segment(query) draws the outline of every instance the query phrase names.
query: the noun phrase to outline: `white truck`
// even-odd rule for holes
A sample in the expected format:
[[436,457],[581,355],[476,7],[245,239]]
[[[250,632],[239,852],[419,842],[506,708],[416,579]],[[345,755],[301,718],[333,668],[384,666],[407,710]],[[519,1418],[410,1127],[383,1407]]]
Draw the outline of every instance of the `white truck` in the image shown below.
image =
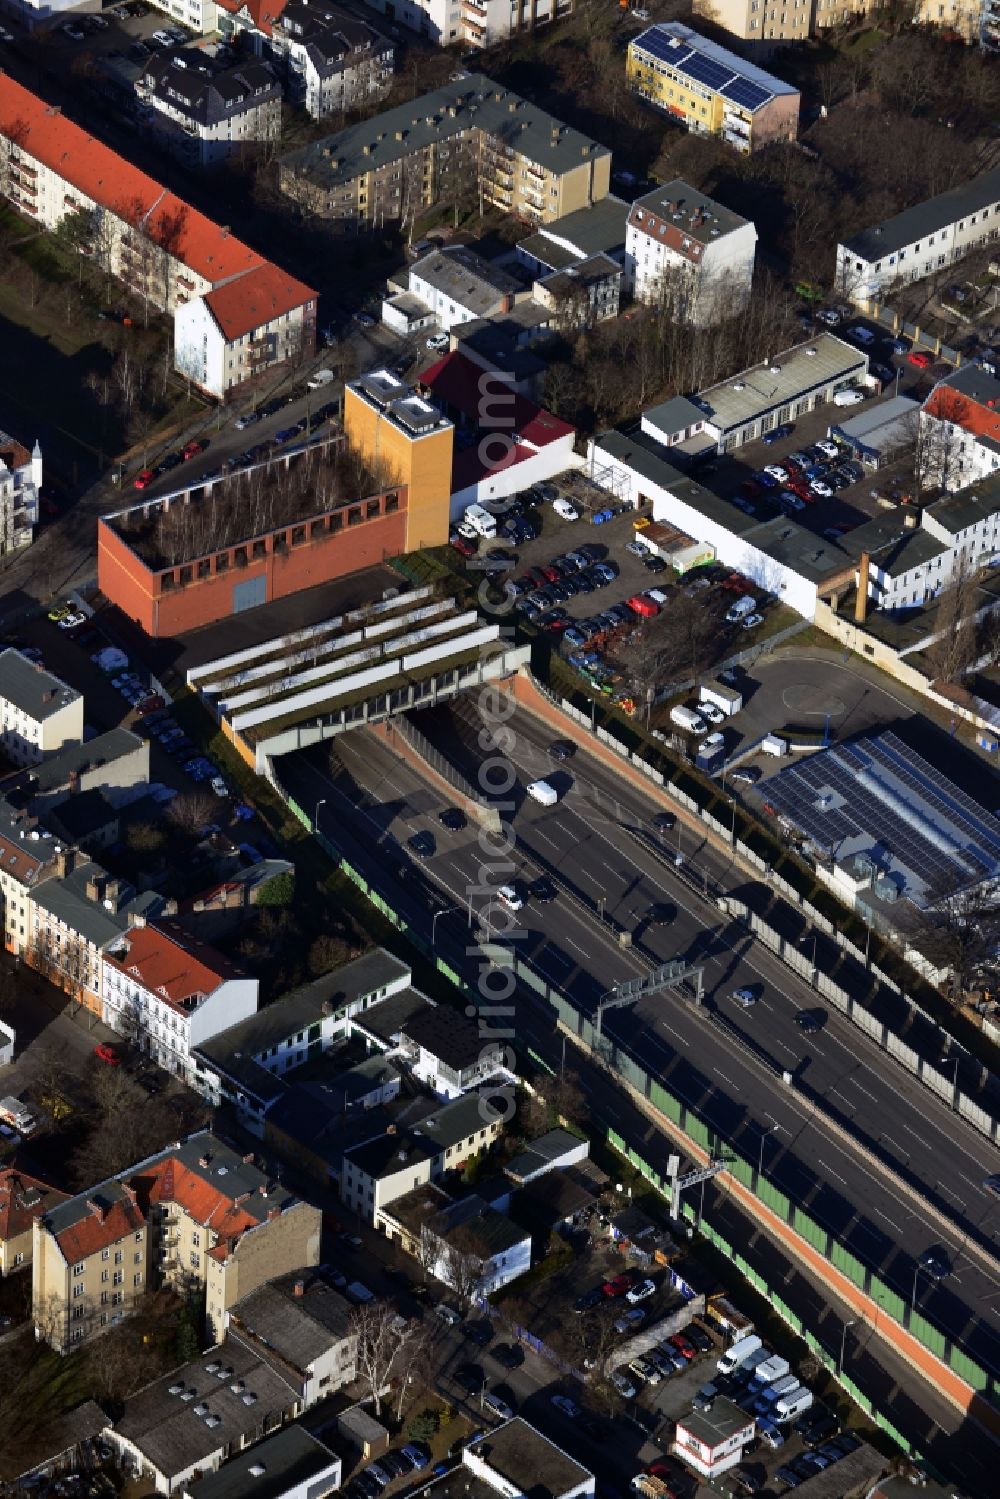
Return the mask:
[[744,1366],[753,1355],[762,1349],[763,1345],[760,1337],[755,1334],[750,1334],[739,1339],[727,1350],[720,1356],[717,1362],[717,1368],[720,1374],[729,1374]]
[[495,517],[477,503],[466,507],[463,516],[464,523],[471,527],[479,536],[489,539],[495,538],[497,534],[497,527]]
[[315,390],[332,383],[335,380],[334,371],[328,368],[324,368],[316,371],[307,381],[307,388],[310,390]]
[[743,705],[742,695],[737,689],[717,680],[700,684],[698,700],[715,706],[729,718],[739,712]]

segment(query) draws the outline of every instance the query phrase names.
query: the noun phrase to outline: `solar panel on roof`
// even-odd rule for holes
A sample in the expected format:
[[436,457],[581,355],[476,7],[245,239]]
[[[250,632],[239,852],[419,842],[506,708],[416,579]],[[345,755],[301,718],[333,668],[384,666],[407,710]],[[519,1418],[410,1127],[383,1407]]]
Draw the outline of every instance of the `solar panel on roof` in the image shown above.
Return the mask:
[[715,90],[721,90],[733,77],[732,69],[696,53],[683,64],[683,71],[689,76]]
[[765,89],[743,78],[735,78],[721,90],[723,96],[738,104],[751,110],[755,110],[768,101],[771,96]]
[[667,61],[676,66],[682,65],[685,59],[693,55],[693,48],[683,42],[680,46],[672,46],[670,37],[655,31],[642,37],[637,44],[644,51],[659,59]]

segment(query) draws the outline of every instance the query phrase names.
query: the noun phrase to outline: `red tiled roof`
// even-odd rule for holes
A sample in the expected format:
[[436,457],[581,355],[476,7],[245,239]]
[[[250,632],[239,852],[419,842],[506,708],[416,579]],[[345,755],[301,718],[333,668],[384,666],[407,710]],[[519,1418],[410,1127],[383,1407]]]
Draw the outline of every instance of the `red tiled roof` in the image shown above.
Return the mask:
[[15,439],[10,437],[2,437],[0,441],[0,458],[11,471],[24,467],[31,462],[31,453],[26,447]]
[[149,991],[158,995],[178,1009],[195,996],[208,996],[228,978],[236,975],[237,971],[222,955],[179,929],[175,932],[162,925],[133,926],[121,940],[129,950],[120,953],[119,944],[105,955],[106,961],[121,973],[131,975]]
[[0,1169],[0,1240],[8,1241],[29,1229],[34,1219],[41,1216],[55,1206],[68,1200],[68,1196],[38,1179],[12,1167]]
[[217,0],[218,6],[234,16],[247,15],[252,19],[255,28],[270,37],[273,24],[280,19],[288,0]]
[[193,1219],[202,1225],[210,1228],[222,1239],[232,1242],[248,1230],[258,1226],[258,1221],[229,1195],[188,1168],[175,1158],[170,1158],[155,1168],[149,1199],[151,1203],[172,1201],[177,1203]]
[[67,1264],[74,1264],[86,1259],[103,1248],[109,1247],[145,1226],[145,1218],[141,1210],[126,1195],[123,1199],[101,1206],[101,1199],[95,1199],[95,1206],[85,1217],[55,1235],[58,1246]]
[[226,340],[231,341],[258,328],[315,298],[316,292],[272,263],[265,263],[250,273],[209,293],[204,300]]
[[[269,261],[133,165],[6,74],[0,73],[0,132],[31,157],[39,161],[87,197],[128,222],[141,226],[145,234],[215,288],[253,272],[265,271],[283,277]],[[301,288],[308,297],[316,296],[310,288]],[[271,7],[274,0],[261,0]]]
[[943,382],[931,394],[923,407],[930,415],[953,423],[972,435],[987,438],[1000,442],[1000,409],[976,400],[963,392],[955,389]]
[[[573,427],[523,396],[512,393],[509,406],[500,393],[503,387],[498,383],[489,391],[495,416],[491,415],[490,428],[516,435],[519,443],[535,450],[574,432]],[[481,402],[480,384],[484,371],[459,351],[453,351],[419,374],[417,381],[428,390],[435,401],[446,405],[474,420],[478,419]],[[500,427],[501,414],[505,419],[509,412],[509,427]]]

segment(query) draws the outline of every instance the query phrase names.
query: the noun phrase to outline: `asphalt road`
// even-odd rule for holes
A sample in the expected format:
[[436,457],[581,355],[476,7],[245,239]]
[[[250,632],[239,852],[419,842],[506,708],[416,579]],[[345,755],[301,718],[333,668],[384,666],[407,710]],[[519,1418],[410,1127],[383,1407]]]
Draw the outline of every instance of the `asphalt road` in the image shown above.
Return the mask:
[[[979,1245],[997,1246],[1000,1208],[978,1185],[998,1165],[992,1148],[833,1011],[819,1034],[803,1037],[793,1022],[797,1011],[817,1006],[815,992],[699,897],[673,867],[674,833],[662,859],[623,830],[626,820],[647,819],[652,808],[615,781],[610,795],[601,768],[581,758],[571,763],[572,785],[556,809],[543,809],[523,797],[514,818],[513,873],[526,878],[545,870],[568,884],[553,905],[525,908],[517,940],[521,952],[588,1013],[614,984],[647,972],[651,961],[695,955],[705,961],[705,1006],[672,992],[605,1016],[605,1033],[624,1044],[717,1129],[720,1141],[763,1163],[768,1179],[802,1205],[908,1301],[914,1296],[915,1255],[938,1245],[948,1252],[954,1271],[939,1287],[917,1272],[915,1291],[918,1308],[986,1367],[1000,1371],[1000,1317],[995,1310],[996,1266]],[[373,876],[406,862],[405,840],[417,831],[433,830],[438,849],[425,868],[445,897],[434,934],[444,952],[467,936],[468,891],[480,883],[481,854],[472,830],[450,835],[436,821],[444,799],[371,738],[352,736],[339,742],[347,774],[332,783],[320,759],[285,761],[281,769],[306,807],[327,796],[324,812],[339,839],[353,825],[362,865],[371,863]],[[522,783],[548,770],[545,727],[517,714],[514,759]],[[825,1122],[831,1112],[917,1186],[911,1193],[899,1187]],[[679,840],[686,867],[698,875],[707,853],[686,830]],[[667,927],[651,927],[641,916],[653,900],[675,905],[677,914]],[[749,1013],[736,1009],[727,996],[741,984],[762,987],[762,998]],[[622,951],[607,919],[635,930],[640,950]],[[467,725],[449,714],[453,755]],[[780,1083],[774,1070],[788,1067],[797,1075],[794,1091]],[[597,919],[603,895],[606,921]]]

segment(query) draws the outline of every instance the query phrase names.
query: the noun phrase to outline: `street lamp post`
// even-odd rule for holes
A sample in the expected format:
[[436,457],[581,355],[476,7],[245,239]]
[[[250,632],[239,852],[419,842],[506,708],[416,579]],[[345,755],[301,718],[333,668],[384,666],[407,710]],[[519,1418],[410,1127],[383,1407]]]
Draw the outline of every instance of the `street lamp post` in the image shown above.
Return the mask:
[[599,921],[603,924],[604,920],[605,907],[607,898],[605,894],[601,894],[598,898]]
[[432,920],[432,930],[431,945],[433,950],[435,945],[437,920],[443,915],[452,913],[460,909],[458,906],[451,905],[437,910],[433,913]]
[[313,822],[313,828],[314,832],[318,832],[318,817],[320,807],[326,804],[327,800],[325,797],[319,799],[316,804]]
[[838,1377],[842,1374],[845,1355],[846,1334],[849,1329],[855,1325],[860,1319],[856,1318],[849,1321],[845,1321],[843,1325],[840,1350],[837,1366]]
[[911,1296],[911,1310],[914,1310],[916,1298],[918,1278],[922,1267],[917,1263],[914,1268],[913,1286]]
[[769,1135],[777,1131],[782,1127],[778,1124],[774,1124],[771,1128],[761,1133],[758,1169],[758,1178],[762,1177],[763,1163],[764,1144]]

